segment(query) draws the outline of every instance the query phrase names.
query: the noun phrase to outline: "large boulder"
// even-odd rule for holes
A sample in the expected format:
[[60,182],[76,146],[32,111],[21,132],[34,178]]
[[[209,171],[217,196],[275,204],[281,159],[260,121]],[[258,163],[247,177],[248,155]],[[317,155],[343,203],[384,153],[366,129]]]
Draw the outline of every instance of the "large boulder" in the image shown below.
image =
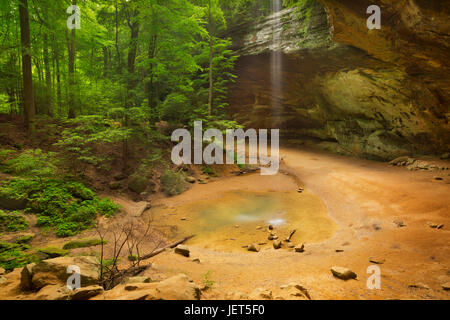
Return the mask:
[[34,289],[39,289],[49,285],[65,285],[70,274],[67,273],[67,268],[72,265],[80,267],[81,277],[81,286],[83,287],[98,284],[100,271],[99,264],[96,258],[83,256],[81,257],[60,257],[42,261],[34,265],[27,265],[22,271],[21,285],[24,290]]
[[35,300],[67,300],[69,297],[71,292],[70,289],[65,286],[57,285],[48,285],[39,290],[35,298]]
[[179,275],[172,277],[161,282],[157,284],[156,289],[157,295],[157,299],[164,300],[200,300],[201,294],[200,288],[194,283],[184,274],[179,274]]
[[84,287],[74,290],[70,295],[70,300],[87,300],[100,294],[104,291],[103,287],[102,287],[98,285],[94,285],[92,286]]
[[27,198],[25,197],[16,198],[11,195],[0,194],[0,208],[10,210],[23,210],[26,208],[27,202]]
[[340,279],[345,280],[356,279],[357,277],[356,273],[349,269],[344,267],[332,267],[331,269],[332,275]]

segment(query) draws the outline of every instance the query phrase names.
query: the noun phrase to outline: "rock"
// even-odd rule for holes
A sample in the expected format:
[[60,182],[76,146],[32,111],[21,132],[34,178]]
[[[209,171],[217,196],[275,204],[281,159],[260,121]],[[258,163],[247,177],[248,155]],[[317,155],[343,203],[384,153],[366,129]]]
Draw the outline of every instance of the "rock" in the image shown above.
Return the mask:
[[269,225],[268,228],[269,230],[273,230],[275,228],[271,225]]
[[249,300],[273,300],[272,291],[266,289],[258,288],[257,287],[249,296]]
[[439,224],[431,222],[429,222],[427,223],[430,228],[437,229],[442,229],[444,226],[444,224]]
[[114,179],[117,181],[125,180],[127,177],[125,174],[121,173],[116,175],[115,174]]
[[22,290],[27,291],[32,290],[32,271],[33,267],[37,264],[33,263],[32,263],[27,265],[22,269],[21,274],[20,286]]
[[[79,267],[81,272],[81,286],[83,287],[97,284],[99,279],[99,262],[95,257],[89,256],[80,256],[76,257],[60,257],[41,261],[32,267],[31,272],[32,288],[40,288],[57,283],[61,283],[65,285],[67,280],[70,275],[67,271],[68,266],[74,265]],[[24,283],[26,282],[26,271],[23,275]]]
[[303,286],[293,282],[292,282],[288,284],[280,287],[284,292],[283,291],[282,298],[285,300],[300,299],[307,300],[311,300],[310,294],[309,293],[307,289]]
[[268,239],[269,241],[276,240],[279,238],[277,235],[271,233],[268,237]]
[[191,176],[189,176],[185,178],[186,182],[193,184],[197,181],[197,179]]
[[186,217],[183,217],[179,220],[184,221],[188,220],[187,219]]
[[406,225],[403,221],[397,220],[393,222],[398,228],[406,227]]
[[417,289],[430,290],[430,287],[425,284],[424,284],[420,282],[416,283],[409,285],[409,288]]
[[49,247],[47,248],[43,248],[38,250],[38,252],[40,252],[46,255],[50,258],[55,258],[67,255],[70,252],[67,250],[61,249],[54,247]]
[[261,230],[263,228],[261,226],[257,226],[256,229],[257,230]]
[[7,278],[1,275],[0,276],[0,285],[1,285],[7,282]]
[[141,202],[136,203],[136,206],[133,212],[131,212],[131,216],[136,217],[141,217],[145,211],[146,211],[151,208],[151,204],[149,202],[145,201],[141,201]]
[[189,257],[190,255],[190,251],[188,247],[180,244],[180,245],[177,246],[174,251],[176,253],[182,255],[186,257]]
[[389,162],[389,164],[393,165],[394,166],[403,166],[407,164],[409,158],[411,157],[407,156],[401,156],[403,157],[399,157]]
[[448,282],[443,284],[440,286],[444,289],[443,290],[449,291],[450,289],[450,282]]
[[332,267],[331,270],[332,274],[336,277],[343,280],[356,279],[357,277],[356,273],[347,268],[341,267]]
[[305,248],[304,244],[300,244],[294,247],[295,251],[295,252],[302,253],[306,250],[303,249]]
[[25,233],[23,234],[18,235],[20,236],[15,237],[14,242],[20,244],[27,244],[31,242],[35,236],[35,234],[33,233]]
[[280,249],[282,245],[282,242],[279,240],[275,240],[273,243],[274,250],[275,249]]
[[35,299],[38,300],[68,300],[69,297],[71,293],[70,289],[66,286],[56,285],[49,285],[40,289]]
[[200,259],[196,258],[197,259],[193,259],[192,262],[197,263],[201,264],[199,263],[201,263]]
[[70,294],[69,299],[72,300],[89,300],[89,299],[98,295],[104,292],[104,288],[98,285],[93,285],[91,286],[83,287],[75,290]]
[[179,274],[179,275],[172,277],[161,282],[157,284],[156,289],[158,299],[167,300],[200,300],[201,294],[200,288],[194,283],[190,281],[188,277],[184,274]]
[[288,242],[287,247],[291,249],[296,247],[295,246],[295,245],[291,243],[289,243]]
[[374,257],[370,257],[369,260],[369,262],[377,264],[384,264],[386,260],[382,258]]
[[245,294],[245,293],[238,291],[232,291],[234,292],[227,293],[225,297],[225,300],[235,300],[233,301],[240,300],[248,300],[248,295]]
[[445,160],[449,159],[450,157],[450,153],[445,153],[441,155],[440,158],[440,159]]
[[151,283],[152,281],[153,280],[149,277],[141,276],[136,276],[134,277],[130,277],[126,279],[123,283],[124,284],[129,285],[127,284],[145,283]]
[[28,201],[26,196],[21,198],[14,198],[13,195],[7,195],[3,194],[1,195],[0,196],[0,208],[10,210],[23,210],[26,208],[27,204]]
[[255,252],[259,252],[260,250],[260,246],[257,244],[253,244],[255,243],[251,244],[250,244],[247,249],[248,251]]
[[0,267],[0,275],[4,275],[6,272],[4,268]]
[[443,178],[439,176],[435,176],[434,179],[435,180],[440,181],[445,180]]

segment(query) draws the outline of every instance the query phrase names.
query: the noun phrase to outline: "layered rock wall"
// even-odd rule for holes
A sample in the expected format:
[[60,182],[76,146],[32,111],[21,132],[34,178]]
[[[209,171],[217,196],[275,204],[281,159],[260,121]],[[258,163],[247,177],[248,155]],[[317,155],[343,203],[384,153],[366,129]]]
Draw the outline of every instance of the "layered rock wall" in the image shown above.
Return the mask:
[[[321,0],[301,10],[288,9],[265,18],[249,28],[247,34],[235,38],[234,45],[241,56],[235,68],[239,78],[231,88],[229,98],[231,115],[248,127],[265,128],[280,128],[282,136],[311,143],[337,152],[378,159],[389,159],[406,154],[439,154],[448,151],[450,142],[449,109],[448,45],[449,45],[448,1],[369,1]],[[282,91],[275,98],[271,83],[271,57],[275,49],[283,52],[280,73]],[[382,9],[382,30],[368,30],[366,26],[368,5],[378,3]],[[272,33],[281,27],[281,40],[276,48],[273,44]],[[273,108],[274,98],[280,102],[281,108]]]

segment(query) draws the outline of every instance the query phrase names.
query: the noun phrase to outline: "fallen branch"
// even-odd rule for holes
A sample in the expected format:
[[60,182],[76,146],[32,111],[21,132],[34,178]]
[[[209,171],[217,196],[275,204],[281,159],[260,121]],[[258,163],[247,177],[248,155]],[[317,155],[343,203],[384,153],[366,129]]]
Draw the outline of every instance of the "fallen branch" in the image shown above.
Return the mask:
[[295,229],[291,231],[289,235],[285,240],[286,242],[290,242],[290,241],[292,237],[296,231]]
[[192,235],[177,241],[173,243],[159,249],[149,254],[143,256],[139,258],[139,261],[145,260],[153,257],[163,252],[167,249],[170,248],[174,248],[179,245],[194,237],[196,235]]

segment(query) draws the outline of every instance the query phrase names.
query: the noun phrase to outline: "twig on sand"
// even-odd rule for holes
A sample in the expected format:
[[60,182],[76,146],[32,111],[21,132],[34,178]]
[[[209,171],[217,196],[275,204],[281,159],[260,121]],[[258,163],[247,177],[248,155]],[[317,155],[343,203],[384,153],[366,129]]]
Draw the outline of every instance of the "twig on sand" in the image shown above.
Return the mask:
[[167,249],[170,248],[174,248],[180,244],[181,244],[194,237],[196,235],[191,235],[166,246],[158,249],[150,253],[139,258],[139,261],[145,260],[153,257],[163,252]]

